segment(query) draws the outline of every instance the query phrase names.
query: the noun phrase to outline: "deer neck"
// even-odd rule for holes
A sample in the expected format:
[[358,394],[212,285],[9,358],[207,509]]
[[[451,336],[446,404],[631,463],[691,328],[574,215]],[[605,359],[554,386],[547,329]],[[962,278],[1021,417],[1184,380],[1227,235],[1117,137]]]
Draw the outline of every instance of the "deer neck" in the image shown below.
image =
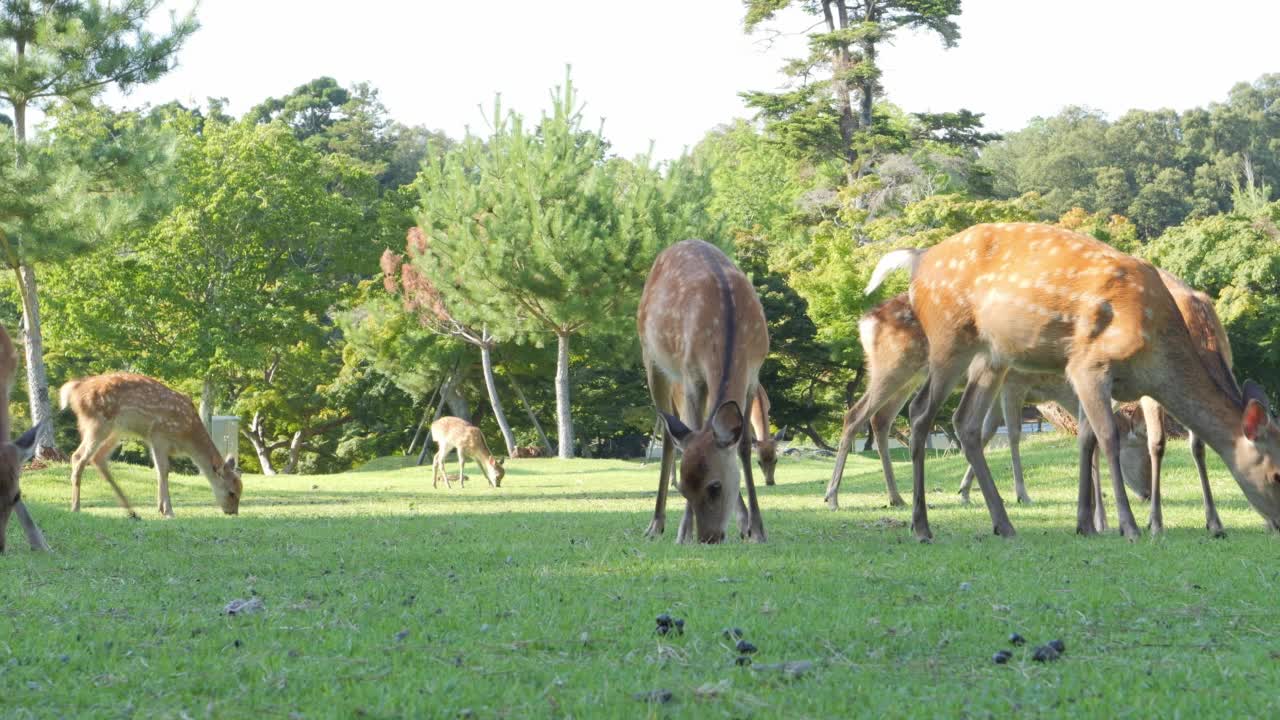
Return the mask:
[[217,469],[222,465],[224,461],[220,453],[212,442],[211,438],[201,425],[197,431],[189,434],[187,438],[188,450],[190,456],[203,475],[212,482],[215,477]]
[[1243,439],[1242,420],[1243,407],[1230,397],[1208,377],[1204,374],[1193,378],[1183,378],[1183,383],[1168,386],[1176,388],[1173,392],[1166,392],[1156,399],[1178,420],[1193,432],[1218,454],[1235,474],[1238,467],[1236,457],[1238,444]]

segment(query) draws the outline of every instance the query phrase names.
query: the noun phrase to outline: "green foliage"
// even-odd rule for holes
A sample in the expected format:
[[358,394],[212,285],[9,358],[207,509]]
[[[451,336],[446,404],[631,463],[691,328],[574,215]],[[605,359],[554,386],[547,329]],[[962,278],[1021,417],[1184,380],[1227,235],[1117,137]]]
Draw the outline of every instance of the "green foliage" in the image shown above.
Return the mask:
[[1280,203],[1272,203],[1251,216],[1238,213],[1222,214],[1192,221],[1169,229],[1145,248],[1145,258],[1216,298],[1216,308],[1231,340],[1237,376],[1254,378],[1270,388],[1280,387],[1280,363],[1275,352],[1280,336],[1280,245]]
[[1113,122],[1097,112],[1073,106],[1052,117],[1034,120],[1029,127],[987,147],[980,162],[993,173],[996,193],[1006,198],[1034,191],[1044,196],[1047,210],[1057,216],[1077,206],[1089,212],[1126,215],[1132,219],[1142,239],[1150,239],[1184,220],[1210,216],[1230,209],[1242,175],[1267,198],[1268,188],[1280,184],[1280,116],[1274,110],[1280,100],[1280,75],[1270,74],[1253,83],[1235,85],[1224,102],[1182,112],[1132,110]]

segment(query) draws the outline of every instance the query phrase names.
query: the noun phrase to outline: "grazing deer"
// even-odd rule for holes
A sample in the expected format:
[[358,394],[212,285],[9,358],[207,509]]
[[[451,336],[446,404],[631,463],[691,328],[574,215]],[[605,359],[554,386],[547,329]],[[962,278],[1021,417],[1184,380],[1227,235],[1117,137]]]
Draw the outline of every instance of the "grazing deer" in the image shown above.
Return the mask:
[[169,458],[174,454],[189,456],[209,483],[218,504],[225,514],[237,514],[243,488],[240,472],[234,458],[224,460],[212,441],[190,399],[150,377],[127,373],[111,373],[69,381],[60,388],[60,402],[63,409],[70,408],[76,415],[82,442],[72,456],[72,512],[80,510],[81,477],[87,463],[92,462],[115,492],[120,503],[132,517],[137,518],[125,494],[109,473],[108,460],[119,442],[126,437],[136,438],[150,447],[158,480],[158,510],[166,518],[174,515],[168,487]]
[[[758,385],[755,403],[751,406],[750,423],[752,434],[752,443],[755,448],[758,462],[765,479],[765,484],[770,486],[775,485],[775,475],[777,463],[777,443],[784,438],[785,428],[780,429],[776,435],[769,435],[769,412],[770,406],[768,397],[763,385]],[[672,406],[678,410],[683,396],[683,390],[677,382],[671,385],[672,391]],[[672,486],[676,487],[676,479],[673,472],[671,479]],[[659,427],[654,432],[658,432],[662,426],[660,421]],[[680,417],[676,411],[675,416]]]
[[7,525],[11,514],[16,514],[32,549],[45,552],[49,549],[41,532],[22,499],[19,481],[22,466],[34,455],[35,437],[39,426],[30,429],[15,441],[10,441],[9,395],[17,364],[17,356],[7,331],[0,326],[0,554],[5,550]]
[[[1122,534],[1133,539],[1140,535],[1123,484],[1119,453],[1121,439],[1110,399],[1135,400],[1145,396],[1159,403],[1221,456],[1248,499],[1272,529],[1280,530],[1280,431],[1272,421],[1264,390],[1252,382],[1237,386],[1220,342],[1197,343],[1181,309],[1156,268],[1085,235],[1037,224],[976,225],[927,250],[898,250],[884,256],[874,271],[867,291],[874,290],[890,271],[911,269],[911,304],[928,340],[928,372],[923,389],[912,402],[913,532],[922,542],[931,539],[924,496],[924,438],[946,396],[967,371],[968,381],[955,418],[965,456],[973,466],[997,535],[1015,535],[984,457],[981,441],[983,421],[1009,370],[1066,373],[1088,422],[1081,422],[1077,533],[1094,533],[1091,455],[1099,443],[1108,463]],[[1153,502],[1158,496],[1158,481],[1153,480]]]
[[452,487],[444,465],[448,452],[456,449],[459,466],[459,479],[465,489],[465,477],[464,472],[465,458],[464,453],[472,455],[480,465],[491,486],[497,488],[505,474],[503,462],[491,453],[479,428],[463,419],[451,416],[444,416],[435,421],[430,428],[431,435],[437,441],[438,449],[433,460],[433,487],[438,487],[439,480],[442,475],[448,489]]
[[[905,294],[890,299],[866,313],[859,323],[860,337],[866,359],[868,380],[867,391],[846,413],[834,470],[825,497],[830,508],[838,509],[838,492],[846,460],[855,434],[869,421],[878,448],[891,505],[898,506],[906,504],[898,493],[888,449],[889,433],[892,423],[913,392],[923,380],[927,364],[928,342]],[[1011,417],[1018,417],[1027,394],[1034,394],[1037,402],[1060,401],[1067,407],[1076,407],[1076,402],[1068,384],[1060,376],[1028,374],[1013,371],[1006,382],[1005,411]],[[1020,502],[1030,502],[1023,480],[1016,436],[1011,425],[1010,432],[1016,492]],[[993,412],[988,414],[988,427],[984,428],[984,447],[994,434],[998,421]],[[967,486],[962,484],[961,493],[967,503]],[[1105,525],[1105,518],[1100,515],[1094,521]]]
[[750,423],[758,461],[767,486],[775,485],[775,475],[777,463],[777,443],[784,438],[785,428],[780,429],[776,435],[769,435],[770,423],[769,419],[770,401],[763,385],[757,385],[756,396],[750,415]]
[[[695,535],[703,543],[723,542],[733,510],[737,510],[741,536],[757,543],[766,540],[750,463],[751,445],[746,423],[756,396],[759,370],[769,349],[768,332],[762,306],[750,281],[719,248],[703,241],[687,239],[660,252],[647,279],[639,305],[637,325],[651,397],[665,424],[657,500],[653,517],[646,534],[654,538],[664,532],[668,481],[674,469],[674,452],[677,445],[682,449],[679,489],[687,504],[676,540],[685,543]],[[744,504],[739,491],[739,471],[745,474],[748,502]],[[678,418],[671,388],[677,383],[682,391]]]

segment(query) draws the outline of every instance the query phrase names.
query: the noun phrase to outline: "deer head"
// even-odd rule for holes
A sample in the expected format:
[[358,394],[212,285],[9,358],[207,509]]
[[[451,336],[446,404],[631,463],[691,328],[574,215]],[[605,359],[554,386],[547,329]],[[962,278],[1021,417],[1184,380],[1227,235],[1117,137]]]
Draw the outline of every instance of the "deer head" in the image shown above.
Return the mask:
[[683,454],[680,466],[679,490],[689,503],[694,515],[699,542],[716,543],[724,540],[729,523],[737,506],[739,487],[739,462],[736,448],[745,429],[744,417],[737,402],[727,401],[714,411],[710,422],[700,431],[691,430],[675,416],[662,413],[668,430]]
[[753,443],[757,451],[759,465],[768,485],[773,485],[775,481],[775,475],[777,463],[777,443],[783,439],[786,430],[785,426],[774,435],[754,440]]
[[496,456],[491,455],[484,464],[486,474],[495,487],[501,487],[501,482],[505,475],[504,461]]
[[1262,388],[1252,381],[1246,381],[1242,388],[1245,401],[1240,421],[1241,433],[1235,444],[1236,456],[1229,461],[1235,468],[1237,481],[1251,504],[1263,517],[1270,529],[1280,531],[1280,429],[1270,414],[1268,400]]
[[218,482],[211,483],[215,499],[225,514],[232,515],[238,514],[238,506],[243,493],[243,488],[241,472],[234,458],[228,458],[219,466],[213,469]]
[[5,538],[9,517],[16,510],[33,549],[47,550],[40,532],[22,502],[19,484],[19,477],[22,465],[32,458],[38,426],[30,429],[12,443],[6,437],[0,445],[0,554],[5,550]]

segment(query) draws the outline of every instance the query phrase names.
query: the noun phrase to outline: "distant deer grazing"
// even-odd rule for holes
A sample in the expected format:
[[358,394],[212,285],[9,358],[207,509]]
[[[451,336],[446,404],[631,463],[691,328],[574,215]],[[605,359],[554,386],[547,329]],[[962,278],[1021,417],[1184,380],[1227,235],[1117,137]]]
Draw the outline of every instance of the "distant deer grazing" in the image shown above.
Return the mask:
[[[1264,390],[1250,381],[1239,387],[1231,373],[1226,349],[1215,337],[1198,343],[1159,270],[1087,236],[1044,225],[1018,223],[974,226],[927,250],[897,250],[886,255],[876,267],[867,291],[874,289],[890,271],[911,269],[911,304],[928,341],[928,375],[921,393],[912,401],[913,531],[920,540],[931,539],[924,494],[925,436],[946,396],[967,371],[968,381],[955,418],[965,456],[974,469],[997,534],[1011,537],[1014,533],[984,457],[981,439],[983,422],[1009,370],[1066,373],[1088,422],[1081,422],[1077,533],[1094,533],[1091,455],[1100,442],[1112,480],[1122,535],[1134,539],[1139,533],[1122,480],[1119,428],[1112,413],[1111,399],[1135,400],[1145,396],[1159,403],[1220,455],[1249,500],[1272,528],[1280,531],[1280,431],[1272,420]],[[1153,501],[1159,503],[1158,480],[1153,481]]]
[[769,416],[770,404],[768,396],[763,386],[758,384],[755,401],[750,414],[750,423],[753,435],[753,441],[758,457],[758,461],[767,486],[775,486],[775,475],[777,463],[777,443],[782,440],[785,434],[785,428],[780,429],[776,435],[771,435],[769,430],[770,426]]
[[79,511],[82,472],[91,461],[115,492],[120,503],[132,517],[137,517],[124,493],[108,472],[108,459],[121,440],[130,437],[138,439],[150,447],[158,479],[158,511],[166,517],[174,517],[168,484],[169,458],[174,454],[189,456],[209,483],[218,504],[226,514],[237,514],[243,488],[240,471],[233,458],[224,460],[212,441],[190,398],[149,377],[127,373],[111,373],[69,381],[60,390],[61,407],[72,409],[77,418],[82,443],[72,455],[72,511]]
[[438,419],[430,427],[431,435],[437,441],[438,449],[433,460],[433,487],[437,487],[442,475],[448,489],[452,487],[444,465],[448,452],[456,449],[459,466],[459,479],[465,489],[465,477],[464,472],[465,458],[464,453],[476,458],[491,486],[497,488],[505,474],[503,462],[491,453],[480,429],[461,418],[446,416]]
[[22,499],[19,480],[21,468],[34,454],[36,432],[39,426],[30,429],[15,441],[10,441],[9,395],[17,364],[17,358],[10,337],[4,328],[0,326],[0,553],[4,552],[6,545],[6,531],[10,515],[16,513],[32,550],[45,551],[49,549],[42,534]]
[[[679,488],[687,503],[676,541],[688,542],[695,534],[701,543],[723,542],[733,511],[737,511],[741,536],[760,543],[766,540],[750,463],[751,445],[746,422],[756,395],[759,370],[769,349],[768,331],[762,307],[750,281],[717,247],[703,241],[689,240],[675,244],[658,255],[646,282],[638,310],[637,325],[651,397],[665,424],[657,501],[647,535],[654,538],[664,532],[668,479],[674,470],[675,446],[682,448]],[[748,501],[744,505],[739,489],[739,471],[745,473]],[[683,389],[678,418],[673,400],[673,383]]]

